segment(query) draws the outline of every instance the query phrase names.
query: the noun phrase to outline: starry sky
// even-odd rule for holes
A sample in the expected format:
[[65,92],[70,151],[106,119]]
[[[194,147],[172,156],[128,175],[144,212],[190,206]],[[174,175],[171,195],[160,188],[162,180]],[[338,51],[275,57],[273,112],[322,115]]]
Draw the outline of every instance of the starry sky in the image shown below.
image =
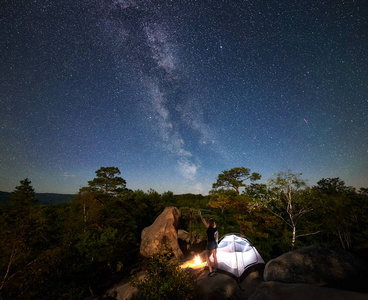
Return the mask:
[[279,171],[288,169],[303,176],[312,186],[321,179],[338,177],[356,188],[368,186],[368,2],[363,0],[120,0],[5,0],[0,3],[0,191],[13,191],[22,179],[29,178],[37,192],[75,193],[95,177],[95,171],[102,166],[118,166],[129,188],[147,190],[151,188],[161,193],[169,190],[175,193],[208,193],[218,174],[224,170],[243,166],[261,174],[263,183]]

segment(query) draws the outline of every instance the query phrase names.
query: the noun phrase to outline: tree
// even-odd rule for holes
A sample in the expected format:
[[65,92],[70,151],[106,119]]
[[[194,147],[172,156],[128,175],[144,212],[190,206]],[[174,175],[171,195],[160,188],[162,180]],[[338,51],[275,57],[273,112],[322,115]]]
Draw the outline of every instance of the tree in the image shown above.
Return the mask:
[[116,176],[121,174],[120,170],[116,167],[102,167],[95,172],[97,177],[91,181],[88,182],[89,187],[94,190],[105,194],[109,194],[116,195],[126,190],[126,182],[123,178]]
[[334,236],[337,237],[342,248],[347,249],[351,248],[355,241],[360,236],[359,232],[364,231],[367,209],[367,204],[363,201],[364,189],[362,189],[363,193],[357,194],[354,188],[346,186],[344,181],[340,180],[340,178],[324,178],[316,183],[318,184],[313,189],[316,197],[320,203],[321,211],[325,217],[321,221],[324,227],[328,231]]
[[246,186],[243,182],[249,179],[253,181],[261,179],[261,175],[257,173],[254,173],[250,174],[250,169],[248,168],[241,167],[237,167],[229,170],[225,170],[220,174],[218,175],[216,183],[213,183],[213,189],[233,189],[235,190],[237,195],[239,195],[239,188]]
[[289,170],[285,172],[280,172],[273,177],[275,178],[268,180],[269,188],[264,196],[266,206],[270,212],[282,220],[292,231],[291,249],[295,248],[295,242],[298,237],[316,234],[320,232],[308,233],[297,235],[297,227],[299,222],[305,214],[311,212],[314,208],[311,201],[305,201],[306,197],[301,197],[302,188],[306,187],[306,183],[301,177],[302,173],[294,174]]
[[239,226],[240,233],[244,234],[244,213],[249,213],[248,205],[250,201],[249,197],[246,195],[240,195],[240,187],[246,187],[245,181],[249,179],[251,182],[261,179],[261,175],[257,173],[250,173],[250,169],[242,167],[232,168],[232,169],[223,171],[222,173],[217,176],[217,181],[213,185],[213,189],[210,193],[211,195],[211,199],[209,205],[214,208],[220,208],[223,215],[226,209],[236,209],[235,215],[235,219]]
[[118,176],[121,173],[117,167],[101,167],[96,173],[96,178],[88,182],[88,187],[81,188],[76,198],[72,218],[75,223],[73,230],[76,233],[72,240],[75,247],[75,254],[79,263],[81,264],[80,271],[84,272],[89,274],[90,281],[88,283],[89,289],[93,295],[93,287],[99,286],[100,283],[96,279],[103,274],[110,274],[120,270],[125,263],[129,263],[137,253],[137,235],[136,231],[139,223],[144,223],[144,221],[139,219],[136,213],[137,207],[134,193],[126,188],[126,183],[124,179]]
[[[10,207],[7,214],[2,219],[2,227],[3,233],[0,245],[1,258],[0,271],[1,276],[0,283],[0,292],[9,285],[11,281],[15,278],[19,279],[23,272],[28,270],[29,268],[36,260],[34,253],[32,253],[32,244],[35,242],[33,238],[35,231],[35,217],[31,211],[32,205],[36,202],[35,197],[35,193],[30,180],[27,178],[20,181],[20,185],[16,187],[14,191],[9,198]],[[23,284],[24,289],[28,288],[28,284]]]
[[28,207],[36,203],[35,195],[35,191],[31,185],[31,181],[27,178],[25,179],[20,181],[20,185],[16,187],[14,191],[8,199],[11,205],[15,207]]

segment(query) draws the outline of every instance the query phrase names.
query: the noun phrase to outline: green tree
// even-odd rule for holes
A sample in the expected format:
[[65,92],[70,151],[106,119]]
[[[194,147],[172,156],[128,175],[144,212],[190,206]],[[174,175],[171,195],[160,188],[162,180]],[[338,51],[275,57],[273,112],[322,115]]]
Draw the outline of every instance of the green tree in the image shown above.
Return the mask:
[[367,204],[364,200],[364,189],[362,189],[363,193],[358,194],[354,188],[346,186],[344,181],[340,180],[340,178],[323,178],[322,180],[318,181],[316,186],[313,189],[315,196],[319,201],[320,205],[320,212],[323,213],[324,218],[321,218],[322,226],[331,234],[338,239],[342,248],[347,249],[352,248],[354,244],[356,245],[361,238],[366,226]]
[[14,191],[8,199],[8,200],[13,207],[20,208],[26,208],[36,203],[35,195],[35,191],[31,185],[31,181],[27,178],[25,179],[20,181],[20,185],[16,187]]
[[254,172],[251,174],[249,168],[241,167],[237,167],[229,170],[225,170],[217,176],[217,181],[212,185],[213,189],[235,189],[237,196],[241,192],[238,190],[242,187],[246,186],[244,182],[249,179],[251,182],[261,179],[261,175]]
[[122,270],[123,266],[128,265],[133,262],[139,248],[139,244],[138,223],[147,226],[139,213],[145,211],[147,207],[148,197],[143,194],[141,199],[142,203],[136,203],[137,194],[126,188],[126,184],[125,180],[117,176],[121,173],[117,167],[110,167],[106,168],[102,167],[96,173],[96,178],[88,182],[89,186],[81,188],[76,198],[73,211],[71,215],[70,222],[75,224],[70,228],[72,248],[76,262],[77,269],[75,273],[81,276],[88,274],[84,279],[80,279],[76,278],[75,281],[82,280],[83,284],[86,284],[91,293],[101,288],[102,281],[100,280],[101,276],[107,277],[116,272]]
[[250,198],[246,195],[240,195],[240,188],[246,187],[245,181],[249,179],[252,182],[261,179],[261,175],[257,173],[250,173],[250,169],[242,167],[239,167],[226,170],[217,176],[217,181],[213,185],[213,190],[210,191],[211,197],[209,204],[212,208],[219,208],[224,218],[225,210],[237,209],[234,213],[234,218],[238,224],[240,233],[244,234],[244,226],[246,223],[244,220],[244,214],[249,214],[249,208],[248,206]]
[[1,260],[0,275],[1,273],[0,286],[0,294],[5,289],[10,286],[9,290],[14,295],[23,293],[29,286],[29,278],[25,275],[36,261],[37,257],[33,246],[37,240],[36,235],[36,217],[32,209],[33,204],[36,202],[35,197],[35,193],[30,180],[27,178],[20,181],[20,185],[16,187],[14,191],[8,199],[10,204],[6,212],[3,213],[1,224],[3,233],[0,243]]
[[95,191],[101,192],[105,194],[109,194],[116,195],[126,190],[126,182],[122,177],[116,176],[121,174],[120,170],[116,167],[102,167],[95,172],[97,177],[91,181],[87,182],[90,188]]

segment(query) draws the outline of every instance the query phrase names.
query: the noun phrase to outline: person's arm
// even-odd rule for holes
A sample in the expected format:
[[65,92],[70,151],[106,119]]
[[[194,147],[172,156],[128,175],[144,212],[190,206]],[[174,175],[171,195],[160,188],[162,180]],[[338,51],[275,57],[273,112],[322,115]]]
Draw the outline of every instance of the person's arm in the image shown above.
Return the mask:
[[202,215],[200,210],[198,211],[199,213],[199,215],[202,221],[207,228],[209,227],[209,225],[205,220]]
[[216,231],[215,237],[217,244],[218,242],[218,231]]

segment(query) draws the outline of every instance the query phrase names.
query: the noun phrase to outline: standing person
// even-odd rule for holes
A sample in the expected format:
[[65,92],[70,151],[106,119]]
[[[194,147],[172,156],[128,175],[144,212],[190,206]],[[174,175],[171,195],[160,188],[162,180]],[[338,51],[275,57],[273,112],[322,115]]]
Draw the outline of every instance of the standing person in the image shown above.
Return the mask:
[[[211,276],[217,274],[217,269],[218,263],[217,261],[218,233],[214,219],[210,218],[207,223],[206,221],[201,214],[201,212],[199,209],[199,214],[202,221],[207,228],[207,237],[206,258],[209,269],[210,272],[209,272],[208,276]],[[214,269],[213,271],[211,263],[209,259],[209,258],[212,252],[214,260]]]

